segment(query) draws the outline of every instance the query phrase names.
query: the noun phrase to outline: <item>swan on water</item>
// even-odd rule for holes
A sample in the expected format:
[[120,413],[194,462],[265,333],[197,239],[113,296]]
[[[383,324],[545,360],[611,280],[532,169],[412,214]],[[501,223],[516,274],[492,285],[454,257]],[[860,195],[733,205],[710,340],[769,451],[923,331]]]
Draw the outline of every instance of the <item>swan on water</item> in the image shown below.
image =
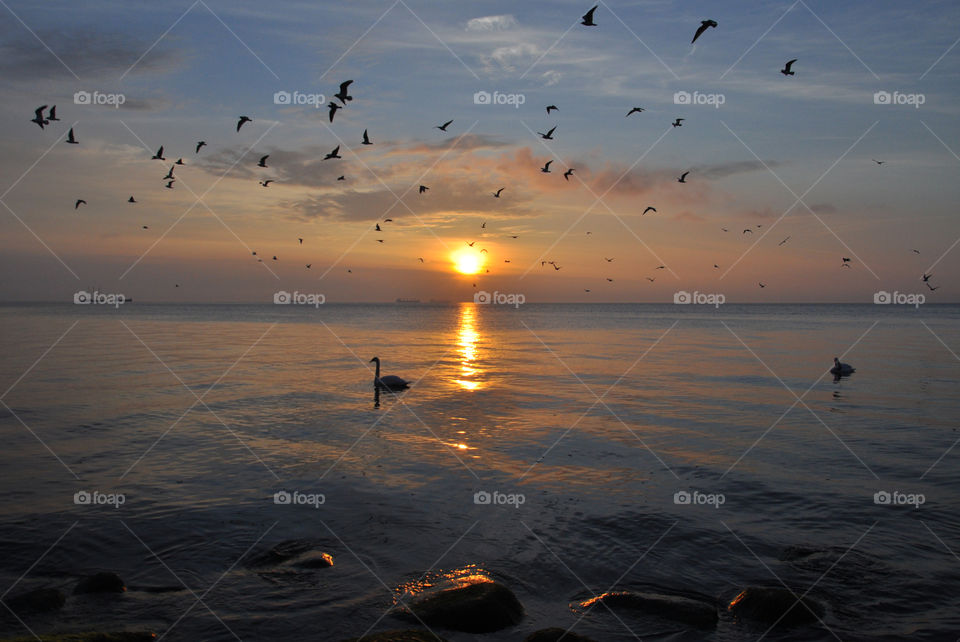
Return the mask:
[[854,368],[848,364],[839,362],[839,359],[835,357],[834,360],[834,365],[832,369],[831,367],[830,373],[836,375],[848,375],[855,372],[855,368]]
[[409,383],[400,377],[393,375],[388,375],[381,377],[380,372],[381,363],[379,357],[375,357],[370,360],[376,363],[375,379],[374,382],[375,387],[391,390],[401,390],[409,387]]

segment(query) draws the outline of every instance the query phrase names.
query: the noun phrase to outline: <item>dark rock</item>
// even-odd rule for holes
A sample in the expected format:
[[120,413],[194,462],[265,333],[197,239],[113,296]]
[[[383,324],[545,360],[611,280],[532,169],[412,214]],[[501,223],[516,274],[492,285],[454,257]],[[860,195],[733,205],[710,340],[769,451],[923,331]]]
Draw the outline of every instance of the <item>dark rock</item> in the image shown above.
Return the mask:
[[30,612],[45,612],[59,609],[65,604],[66,598],[64,594],[59,590],[54,588],[41,588],[16,595],[3,601],[15,612],[19,614]]
[[302,568],[319,568],[333,566],[333,558],[329,554],[316,550],[317,543],[305,540],[290,540],[279,543],[268,550],[255,555],[246,563],[249,568],[260,568],[284,565]]
[[105,593],[121,593],[127,590],[123,581],[117,574],[110,572],[101,572],[86,577],[79,582],[74,590],[74,594]]
[[409,605],[409,610],[401,609],[394,611],[396,615],[412,621],[421,621],[427,624],[470,633],[484,633],[497,631],[520,622],[524,613],[523,606],[512,592],[506,587],[494,581],[483,581],[463,586],[445,589],[418,599]]
[[524,640],[524,642],[595,642],[591,639],[561,628],[553,627],[547,629],[543,629],[530,634]]
[[396,630],[367,635],[361,638],[353,638],[342,642],[448,642],[443,638],[439,637],[427,631],[415,630]]
[[775,623],[788,627],[814,623],[825,615],[825,607],[821,603],[809,597],[800,598],[800,593],[796,594],[784,588],[774,587],[748,587],[742,591],[729,603],[728,610],[736,617],[761,622],[768,625]]
[[715,604],[683,596],[631,591],[612,591],[600,595],[580,603],[580,608],[589,609],[602,603],[613,609],[629,609],[695,626],[704,629],[713,629],[719,620]]
[[331,555],[320,551],[310,551],[287,561],[284,565],[300,568],[319,568],[332,567],[334,563]]

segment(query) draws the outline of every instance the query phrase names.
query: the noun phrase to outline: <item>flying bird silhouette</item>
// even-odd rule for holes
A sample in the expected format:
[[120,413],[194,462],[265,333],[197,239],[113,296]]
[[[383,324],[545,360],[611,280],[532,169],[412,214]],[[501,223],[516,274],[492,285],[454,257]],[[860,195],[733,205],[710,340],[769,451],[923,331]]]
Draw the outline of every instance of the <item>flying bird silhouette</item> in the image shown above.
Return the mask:
[[332,124],[335,114],[337,110],[342,108],[341,106],[336,104],[336,103],[331,101],[328,105],[329,111],[329,120]]
[[353,82],[353,80],[349,80],[340,84],[338,93],[334,94],[334,97],[338,98],[345,106],[347,101],[351,101],[353,97],[347,94],[348,89],[349,85]]
[[763,282],[758,282],[759,287],[761,288],[765,288],[766,286],[766,284],[761,283]]
[[73,128],[71,128],[68,133],[68,136],[66,142],[69,144],[79,144],[75,137]]
[[554,161],[550,160],[545,163],[545,164],[543,168],[541,168],[541,172],[546,173],[550,173],[549,165]]
[[686,183],[686,179],[685,181],[686,176],[691,172],[687,171],[686,171],[676,180],[680,183]]
[[151,158],[152,159],[165,161],[166,160],[163,156],[164,146],[161,145],[157,151]]
[[558,107],[555,105],[550,105],[546,107],[546,112],[549,116],[552,110],[558,110]]
[[609,263],[614,261],[614,258],[610,258],[604,257],[604,260]]
[[445,132],[446,132],[449,125],[452,124],[453,120],[449,120],[441,125],[435,126],[433,127]]
[[325,155],[325,157],[321,160],[335,159],[339,159],[343,158],[338,154],[340,146],[338,144],[332,151]]
[[569,168],[563,175],[565,179],[565,180],[569,181],[569,177],[575,172],[574,168]]
[[[506,188],[502,187],[492,194],[496,198],[500,198],[502,191]],[[485,228],[485,224],[484,222],[484,226]]]
[[553,139],[552,135],[556,128],[556,126],[555,126],[549,130],[546,134],[540,132],[536,132],[541,136],[542,139],[547,140],[553,140]]
[[35,116],[30,122],[36,123],[42,130],[46,124],[50,124],[48,120],[43,117],[43,112],[47,107],[47,105],[42,105],[35,110]]
[[942,286],[933,286],[928,283],[926,285],[930,291],[934,291],[940,288]]
[[171,180],[167,182],[165,186],[168,189],[173,189],[173,185],[174,181],[172,180]]
[[717,22],[711,19],[703,20],[700,25],[696,31],[691,43],[692,44],[705,32],[707,28],[714,27],[715,29],[718,25]]
[[86,200],[81,199],[77,199],[75,203],[75,210],[78,209],[81,204],[87,204]]
[[932,274],[928,274],[924,273],[922,276],[922,281],[927,283],[932,276]]
[[870,159],[874,162],[879,165],[881,165],[885,163],[887,161],[882,161],[874,159]]
[[175,178],[173,175],[174,170],[174,166],[171,166],[170,170],[168,172],[163,179],[164,180],[174,180]]
[[239,132],[241,127],[246,123],[248,122],[252,122],[252,119],[246,116],[241,116],[238,120],[236,127],[236,131]]
[[597,24],[593,21],[594,17],[594,13],[598,7],[598,4],[592,8],[585,14],[582,16],[582,20],[581,24],[585,26],[597,26]]
[[345,176],[343,175],[339,176],[338,176],[336,180],[339,181],[343,181],[345,180]]
[[298,237],[299,244],[302,245],[303,243],[303,238],[300,238]]
[[422,185],[420,185],[419,188],[419,194],[421,194],[425,193],[425,191],[429,190],[429,187]]
[[177,165],[183,165],[185,164],[182,158],[178,158],[178,160],[174,163]]
[[363,133],[363,137],[362,144],[365,145],[372,145],[372,143],[369,138],[368,135],[368,131],[366,128]]
[[266,161],[269,156],[269,154],[261,157],[258,163],[257,162],[258,167],[267,168]]
[[137,202],[133,196],[130,196],[127,202],[130,203],[135,203]]
[[744,234],[748,233],[748,232],[752,234],[753,232],[753,230],[749,228],[745,228],[742,233]]
[[199,153],[199,152],[202,147],[207,145],[208,144],[204,141],[202,140],[197,142],[196,146],[195,153]]
[[681,127],[682,125],[682,121],[686,120],[684,119],[686,118],[676,118],[674,122],[672,124],[673,127]]
[[781,246],[785,244],[785,243],[792,237],[788,236],[779,243],[778,246]]
[[641,107],[633,107],[626,115],[625,117],[629,117],[632,113],[640,113],[644,111],[645,111],[645,109]]
[[260,181],[259,184],[264,187],[268,187],[270,183],[275,182],[273,179],[268,179],[264,181]]
[[645,215],[647,212],[652,211],[656,213],[657,212],[656,208],[652,207],[653,206],[649,206],[645,208],[645,209],[642,213],[642,215]]
[[792,66],[798,59],[793,59],[786,62],[784,67],[780,72],[784,75],[790,76],[796,74],[792,70]]
[[50,108],[47,118],[47,121],[50,122],[59,121],[60,119],[56,117],[56,104]]

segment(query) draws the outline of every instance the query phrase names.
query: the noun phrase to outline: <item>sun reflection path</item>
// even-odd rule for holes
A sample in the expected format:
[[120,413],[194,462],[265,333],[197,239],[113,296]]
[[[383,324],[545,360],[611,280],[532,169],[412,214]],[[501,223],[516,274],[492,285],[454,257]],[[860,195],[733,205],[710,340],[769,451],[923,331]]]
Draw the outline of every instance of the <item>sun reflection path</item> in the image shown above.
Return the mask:
[[461,388],[471,391],[480,390],[485,384],[477,379],[485,373],[477,361],[478,351],[477,346],[480,336],[476,329],[476,310],[474,305],[465,304],[460,307],[460,321],[457,334],[457,340],[460,358],[460,370],[455,381]]

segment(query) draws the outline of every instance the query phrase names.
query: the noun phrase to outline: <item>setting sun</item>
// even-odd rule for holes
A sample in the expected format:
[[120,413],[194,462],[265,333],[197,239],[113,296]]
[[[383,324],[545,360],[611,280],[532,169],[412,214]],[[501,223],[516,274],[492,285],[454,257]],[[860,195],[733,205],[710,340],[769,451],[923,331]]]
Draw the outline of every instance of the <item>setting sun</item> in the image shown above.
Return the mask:
[[481,269],[483,265],[483,257],[481,253],[470,248],[464,248],[455,252],[451,256],[452,261],[455,270],[461,274],[470,275],[477,274]]

